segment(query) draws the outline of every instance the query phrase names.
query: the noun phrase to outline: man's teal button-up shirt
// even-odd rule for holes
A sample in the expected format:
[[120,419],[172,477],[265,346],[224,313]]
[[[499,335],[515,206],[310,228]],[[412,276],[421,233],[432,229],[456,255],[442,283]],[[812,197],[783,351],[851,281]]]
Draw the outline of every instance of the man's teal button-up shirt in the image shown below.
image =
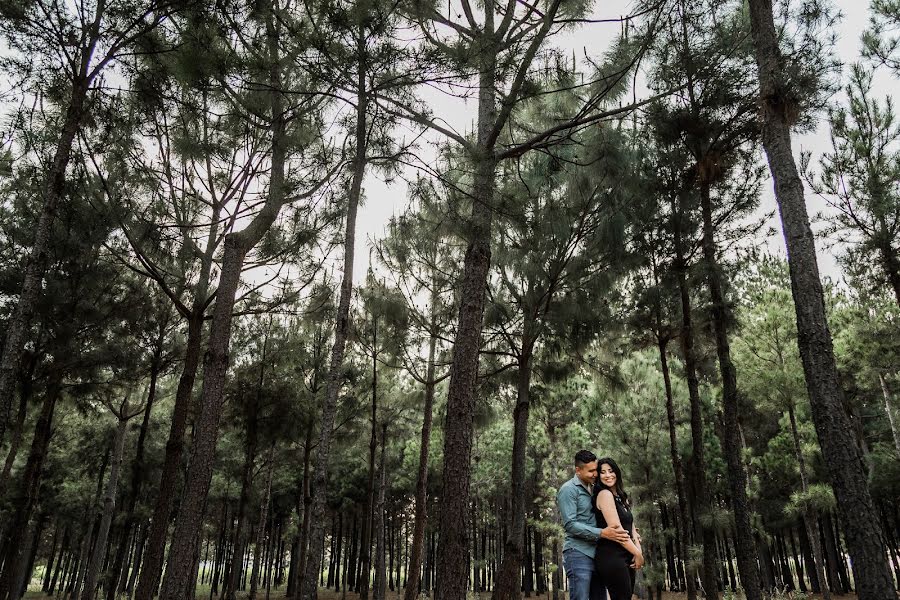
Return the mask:
[[600,537],[601,528],[596,527],[596,519],[592,510],[592,495],[576,475],[560,487],[557,493],[557,503],[565,533],[565,538],[563,550],[574,549],[592,558],[595,554],[595,549]]

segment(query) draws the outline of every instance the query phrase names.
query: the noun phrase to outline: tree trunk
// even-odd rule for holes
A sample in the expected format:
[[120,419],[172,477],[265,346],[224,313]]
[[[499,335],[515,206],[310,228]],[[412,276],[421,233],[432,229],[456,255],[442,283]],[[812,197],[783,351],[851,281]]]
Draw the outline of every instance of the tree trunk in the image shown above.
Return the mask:
[[[830,600],[831,596],[829,588],[825,583],[825,573],[824,562],[817,524],[817,518],[813,508],[806,508],[802,516],[802,522],[811,546],[813,561],[812,570],[816,579],[821,585],[824,600]],[[802,450],[793,402],[790,402],[788,407],[789,417],[795,454],[798,461],[801,478],[801,486],[804,494],[808,493],[809,489],[806,465]]]
[[497,51],[488,40],[493,33],[493,4],[486,13],[482,42],[487,47],[478,49],[482,59],[479,80],[477,149],[472,157],[475,169],[472,193],[472,211],[468,226],[468,243],[459,291],[460,302],[456,337],[454,343],[444,430],[442,489],[435,593],[435,600],[459,600],[465,598],[467,586],[466,556],[469,546],[467,526],[471,468],[471,453],[477,388],[478,368],[487,281],[491,257],[491,238],[496,163],[490,138],[497,116],[495,82]]
[[55,564],[58,559],[61,560],[63,551],[65,550],[66,535],[59,546],[57,544],[59,541],[59,524],[57,521],[55,528],[53,538],[51,544],[51,550],[47,560],[41,590],[43,594],[48,594]]
[[92,600],[95,596],[101,571],[107,548],[107,540],[115,510],[115,502],[120,468],[123,458],[127,424],[129,419],[127,402],[123,402],[120,408],[121,412],[118,416],[116,431],[113,444],[113,450],[111,466],[106,487],[104,492],[102,512],[97,537],[86,574],[81,600]]
[[[522,333],[522,353],[519,359],[517,389],[517,400],[514,410],[513,445],[509,486],[511,497],[512,511],[506,538],[504,542],[504,553],[491,596],[492,600],[519,600],[522,592],[522,580],[521,575],[525,537],[526,470],[525,465],[527,446],[528,423],[530,408],[530,387],[532,363],[531,348],[535,339],[528,333]],[[534,322],[525,322],[524,331],[533,330]]]
[[[676,254],[675,268],[678,282],[682,319],[680,336],[690,402],[691,414],[692,452],[691,468],[693,483],[693,495],[692,506],[701,514],[709,514],[711,510],[710,498],[707,492],[706,469],[703,442],[703,430],[702,407],[699,390],[699,381],[697,373],[697,362],[694,349],[694,332],[690,294],[687,281],[686,251],[684,246],[682,212],[677,206],[677,202],[673,201],[672,219]],[[701,582],[705,598],[718,599],[718,585],[716,572],[715,533],[709,524],[704,524],[704,519],[700,518],[694,525],[695,529],[699,527],[703,546],[703,561],[701,573]]]
[[173,409],[158,491],[151,520],[139,577],[135,594],[135,600],[150,600],[156,595],[162,570],[168,528],[178,485],[188,415],[190,411],[191,397],[201,353],[203,318],[202,310],[198,315],[195,311],[188,320],[188,329],[183,367],[176,391]]
[[740,578],[747,600],[758,600],[762,598],[749,503],[746,490],[747,482],[742,459],[742,446],[739,428],[740,400],[735,368],[730,355],[730,344],[728,336],[727,310],[721,272],[716,255],[709,182],[701,181],[700,187],[701,209],[703,217],[703,238],[702,245],[711,300],[711,314],[723,391],[722,443],[726,461],[729,488],[735,523],[735,550]]
[[198,416],[194,424],[194,438],[190,464],[180,509],[177,517],[161,594],[162,600],[182,600],[192,593],[196,573],[192,573],[193,557],[212,474],[213,460],[218,434],[218,424],[221,414],[225,375],[227,370],[232,314],[244,258],[247,249],[234,234],[229,234],[225,243],[225,252],[208,346],[204,362],[203,386]]
[[285,170],[287,139],[281,89],[280,58],[278,51],[279,25],[272,9],[265,15],[272,72],[271,114],[272,124],[271,166],[268,196],[264,205],[244,230],[226,235],[219,284],[204,364],[203,383],[198,414],[195,424],[191,460],[180,510],[176,521],[161,593],[162,600],[184,600],[193,596],[196,580],[196,563],[194,559],[210,484],[223,402],[225,379],[229,361],[229,348],[234,306],[245,256],[262,238],[276,219],[286,199],[285,186]]
[[865,468],[847,416],[844,411],[818,267],[813,237],[806,208],[803,189],[792,153],[788,100],[784,97],[785,87],[772,8],[770,0],[749,0],[753,40],[759,72],[763,119],[762,139],[772,174],[786,242],[798,328],[798,343],[817,433],[843,523],[867,523],[867,536],[848,535],[847,543],[856,577],[859,600],[872,600],[892,597],[895,592],[886,556],[886,541],[868,485]]
[[[44,274],[47,267],[50,238],[58,204],[65,193],[67,166],[70,160],[73,143],[84,120],[86,111],[85,104],[90,83],[86,75],[95,42],[96,37],[86,48],[86,62],[82,60],[83,67],[75,78],[61,131],[52,161],[43,184],[41,210],[35,230],[34,241],[27,260],[24,278],[18,300],[8,322],[0,363],[0,444],[4,438],[15,389],[15,385],[35,306],[41,296]],[[8,591],[0,586],[0,594]]]
[[50,579],[49,583],[44,591],[48,595],[54,595],[58,583],[60,579],[61,574],[66,572],[71,554],[69,550],[70,530],[67,525],[64,530],[62,542],[59,553],[59,557],[56,562],[56,566]]
[[60,393],[59,384],[51,384],[46,391],[39,416],[35,424],[35,430],[27,462],[23,470],[17,492],[12,498],[12,515],[9,521],[9,537],[7,541],[7,551],[3,563],[3,569],[0,575],[0,600],[17,600],[16,582],[20,580],[19,568],[24,567],[23,552],[29,522],[38,496],[43,467],[47,454],[52,433],[52,420],[56,403]]
[[408,560],[406,582],[404,592],[404,600],[414,600],[418,597],[423,555],[423,546],[427,522],[427,492],[428,464],[435,392],[435,362],[437,342],[437,335],[435,329],[436,293],[432,293],[431,302],[432,313],[428,360],[426,369],[422,425],[420,439],[420,449],[416,483],[414,506],[414,522],[411,546]]
[[26,377],[19,394],[19,405],[15,423],[9,448],[0,477],[0,497],[4,496],[11,471],[12,466],[18,454],[24,431],[24,426],[27,413],[28,403],[31,397],[32,386],[31,375]]
[[137,442],[134,461],[132,465],[130,482],[125,503],[124,517],[114,564],[107,572],[106,582],[107,600],[114,600],[117,592],[121,592],[118,579],[127,580],[127,573],[122,573],[125,552],[130,533],[136,523],[135,512],[136,503],[141,491],[145,468],[144,459],[145,444],[151,413],[155,399],[158,379],[161,368],[161,358],[164,340],[164,331],[161,326],[151,367],[148,393]]
[[301,590],[301,600],[315,600],[317,596],[317,583],[321,569],[321,557],[324,547],[327,488],[327,471],[338,395],[344,380],[344,357],[350,324],[350,302],[352,293],[356,219],[367,162],[367,121],[368,97],[366,89],[365,46],[365,36],[361,31],[357,37],[357,45],[359,60],[357,90],[358,96],[356,117],[354,170],[348,195],[348,204],[345,224],[343,272],[325,396],[322,407],[319,436],[314,475],[314,482],[310,514],[309,545]]
[[386,471],[386,444],[387,422],[381,425],[381,453],[379,463],[379,477],[377,497],[375,502],[373,524],[376,541],[375,548],[375,575],[373,600],[386,600],[386,572],[385,549],[385,528],[384,517],[385,511]]
[[223,595],[226,600],[234,600],[236,591],[240,585],[245,544],[244,525],[246,520],[245,513],[252,485],[253,466],[255,461],[258,435],[258,423],[257,416],[258,394],[256,399],[250,401],[245,415],[246,429],[245,456],[242,472],[242,481],[237,512],[237,524],[233,540],[234,553],[229,577],[226,583]]
[[275,464],[274,455],[274,442],[268,453],[268,471],[265,491],[260,510],[260,517],[257,529],[257,537],[256,539],[248,600],[255,600],[259,581],[259,572],[261,564],[261,554],[264,547],[265,539],[266,522],[268,517],[268,511],[271,495],[271,487]]
[[362,537],[363,541],[360,560],[361,566],[357,583],[360,600],[368,600],[369,592],[371,565],[371,551],[372,545],[375,496],[376,455],[377,445],[377,335],[377,316],[373,315],[373,341],[372,364],[371,395],[370,432],[366,504],[364,508]]
[[[689,564],[687,558],[689,512],[684,484],[684,473],[680,455],[678,449],[676,429],[676,420],[673,395],[667,353],[667,340],[658,336],[658,348],[662,373],[663,373],[669,434],[670,455],[675,476],[675,483],[679,514],[679,518],[682,525],[682,534],[677,541],[678,552],[685,565]],[[696,581],[691,569],[685,568],[685,584],[688,600],[696,600],[697,596]]]

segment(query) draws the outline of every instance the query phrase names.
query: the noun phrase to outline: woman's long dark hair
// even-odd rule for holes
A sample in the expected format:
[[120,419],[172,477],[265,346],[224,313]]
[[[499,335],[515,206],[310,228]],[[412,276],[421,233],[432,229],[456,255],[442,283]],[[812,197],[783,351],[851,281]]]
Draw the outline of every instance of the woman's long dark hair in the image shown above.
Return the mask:
[[[630,507],[628,496],[624,488],[623,482],[622,471],[616,462],[611,457],[604,457],[597,460],[598,470],[597,484],[603,489],[609,489],[613,494],[618,496],[622,502],[626,507]],[[616,475],[616,482],[614,488],[610,488],[604,485],[598,473],[604,464],[608,464]]]

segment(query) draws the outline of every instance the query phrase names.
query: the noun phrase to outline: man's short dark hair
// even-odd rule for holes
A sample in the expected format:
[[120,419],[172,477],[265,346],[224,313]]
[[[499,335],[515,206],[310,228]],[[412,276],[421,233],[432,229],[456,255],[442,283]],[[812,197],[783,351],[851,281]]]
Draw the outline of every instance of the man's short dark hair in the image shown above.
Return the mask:
[[595,454],[587,450],[581,450],[576,453],[575,458],[575,466],[578,467],[584,466],[584,465],[597,460],[597,458]]

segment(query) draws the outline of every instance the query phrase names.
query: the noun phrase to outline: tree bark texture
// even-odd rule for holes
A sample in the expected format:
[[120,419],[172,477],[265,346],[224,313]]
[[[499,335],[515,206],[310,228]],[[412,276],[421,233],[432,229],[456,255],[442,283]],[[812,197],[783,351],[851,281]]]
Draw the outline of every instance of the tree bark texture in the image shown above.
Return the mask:
[[[472,441],[477,390],[478,368],[487,281],[491,258],[491,238],[496,160],[491,149],[487,144],[496,119],[496,103],[495,78],[497,55],[495,49],[481,50],[485,58],[479,77],[478,122],[478,144],[473,158],[475,169],[472,194],[473,204],[468,230],[469,236],[460,288],[460,302],[456,337],[454,342],[444,432],[442,487],[443,493],[439,521],[439,538],[435,593],[435,600],[459,600],[465,598],[468,576],[465,558],[469,550],[468,517]],[[487,13],[485,30],[493,34],[493,6]]]

